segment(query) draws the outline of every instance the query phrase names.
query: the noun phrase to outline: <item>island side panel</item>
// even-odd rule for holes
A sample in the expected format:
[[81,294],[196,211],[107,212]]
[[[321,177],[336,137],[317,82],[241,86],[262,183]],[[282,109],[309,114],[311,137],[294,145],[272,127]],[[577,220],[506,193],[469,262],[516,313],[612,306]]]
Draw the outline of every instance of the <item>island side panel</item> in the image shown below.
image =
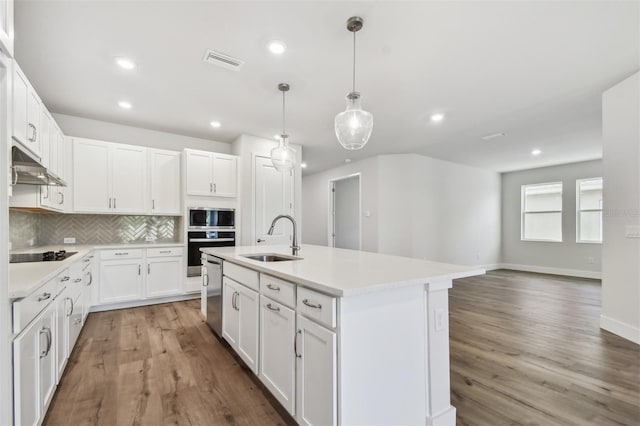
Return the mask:
[[427,399],[425,378],[427,369],[425,352],[426,346],[424,285],[416,285],[356,296],[342,297],[340,305],[339,365],[339,425],[376,425],[425,424]]
[[450,359],[448,291],[452,286],[452,280],[442,280],[427,284],[423,295],[425,310],[424,320],[426,333],[425,350],[428,362],[425,372],[425,381],[427,385],[426,416],[426,425],[431,426],[450,426],[456,424],[456,410],[450,403]]

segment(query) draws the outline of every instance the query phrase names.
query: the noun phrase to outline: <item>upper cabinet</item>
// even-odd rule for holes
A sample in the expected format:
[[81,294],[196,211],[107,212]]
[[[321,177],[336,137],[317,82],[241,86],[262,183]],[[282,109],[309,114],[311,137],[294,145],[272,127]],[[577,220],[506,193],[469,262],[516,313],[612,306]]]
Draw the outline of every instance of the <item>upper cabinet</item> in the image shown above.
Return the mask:
[[185,149],[186,175],[186,191],[187,195],[214,197],[237,197],[237,158],[236,156],[189,149]]
[[74,212],[81,213],[114,213],[143,214],[147,212],[147,149],[142,147],[76,138],[74,142],[73,151],[73,186]]
[[13,24],[13,19],[14,15],[13,10],[13,0],[0,0],[0,49],[13,58],[14,31]]
[[181,215],[181,157],[180,152],[170,151],[155,149],[149,149],[149,160],[151,195],[151,213],[158,215]]
[[16,62],[14,60],[13,85],[13,130],[12,134],[13,138],[19,142],[37,156],[41,155],[40,139],[41,131],[41,125],[40,127],[42,102],[24,74]]

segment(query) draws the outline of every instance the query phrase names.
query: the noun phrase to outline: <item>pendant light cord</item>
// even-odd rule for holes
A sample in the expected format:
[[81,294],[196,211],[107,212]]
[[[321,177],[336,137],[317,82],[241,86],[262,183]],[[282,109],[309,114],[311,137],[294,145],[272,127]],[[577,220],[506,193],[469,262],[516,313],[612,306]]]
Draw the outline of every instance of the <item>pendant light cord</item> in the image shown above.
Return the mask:
[[351,91],[355,92],[355,88],[356,68],[356,33],[354,30],[353,35],[353,90]]
[[285,140],[284,134],[285,136],[285,123],[286,125],[285,118],[285,91],[282,91],[283,97],[283,118],[282,123],[283,123],[281,139],[282,139],[283,145],[286,141]]

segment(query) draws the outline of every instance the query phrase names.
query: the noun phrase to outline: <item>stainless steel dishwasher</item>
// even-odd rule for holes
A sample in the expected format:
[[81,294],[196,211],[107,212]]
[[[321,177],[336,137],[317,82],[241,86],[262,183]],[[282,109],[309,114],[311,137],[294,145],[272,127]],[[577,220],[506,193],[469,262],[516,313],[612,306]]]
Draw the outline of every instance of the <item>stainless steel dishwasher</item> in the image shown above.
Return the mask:
[[222,337],[222,275],[222,259],[210,255],[206,255],[206,260],[203,258],[207,272],[207,322],[210,327],[218,336]]

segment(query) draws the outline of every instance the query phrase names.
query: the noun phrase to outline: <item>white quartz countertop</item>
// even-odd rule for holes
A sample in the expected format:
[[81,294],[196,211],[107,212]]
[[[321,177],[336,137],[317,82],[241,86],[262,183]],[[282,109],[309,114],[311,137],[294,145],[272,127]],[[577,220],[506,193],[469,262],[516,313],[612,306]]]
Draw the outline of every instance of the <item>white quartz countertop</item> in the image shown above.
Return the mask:
[[27,296],[52,279],[93,250],[132,248],[155,248],[181,246],[184,243],[178,242],[172,243],[137,243],[121,244],[99,245],[58,245],[33,247],[28,249],[11,251],[12,254],[25,253],[35,253],[64,250],[77,253],[62,261],[37,262],[13,263],[9,264],[9,275],[8,290],[10,299],[19,299]]
[[484,274],[486,270],[476,267],[450,264],[362,251],[341,249],[312,245],[303,245],[297,256],[302,260],[274,262],[263,262],[242,257],[247,254],[273,253],[291,255],[291,249],[287,246],[245,246],[210,248],[201,248],[202,252],[216,256],[224,260],[300,284],[307,287],[329,294],[342,297],[387,290],[395,287],[429,283],[446,279],[454,279]]

